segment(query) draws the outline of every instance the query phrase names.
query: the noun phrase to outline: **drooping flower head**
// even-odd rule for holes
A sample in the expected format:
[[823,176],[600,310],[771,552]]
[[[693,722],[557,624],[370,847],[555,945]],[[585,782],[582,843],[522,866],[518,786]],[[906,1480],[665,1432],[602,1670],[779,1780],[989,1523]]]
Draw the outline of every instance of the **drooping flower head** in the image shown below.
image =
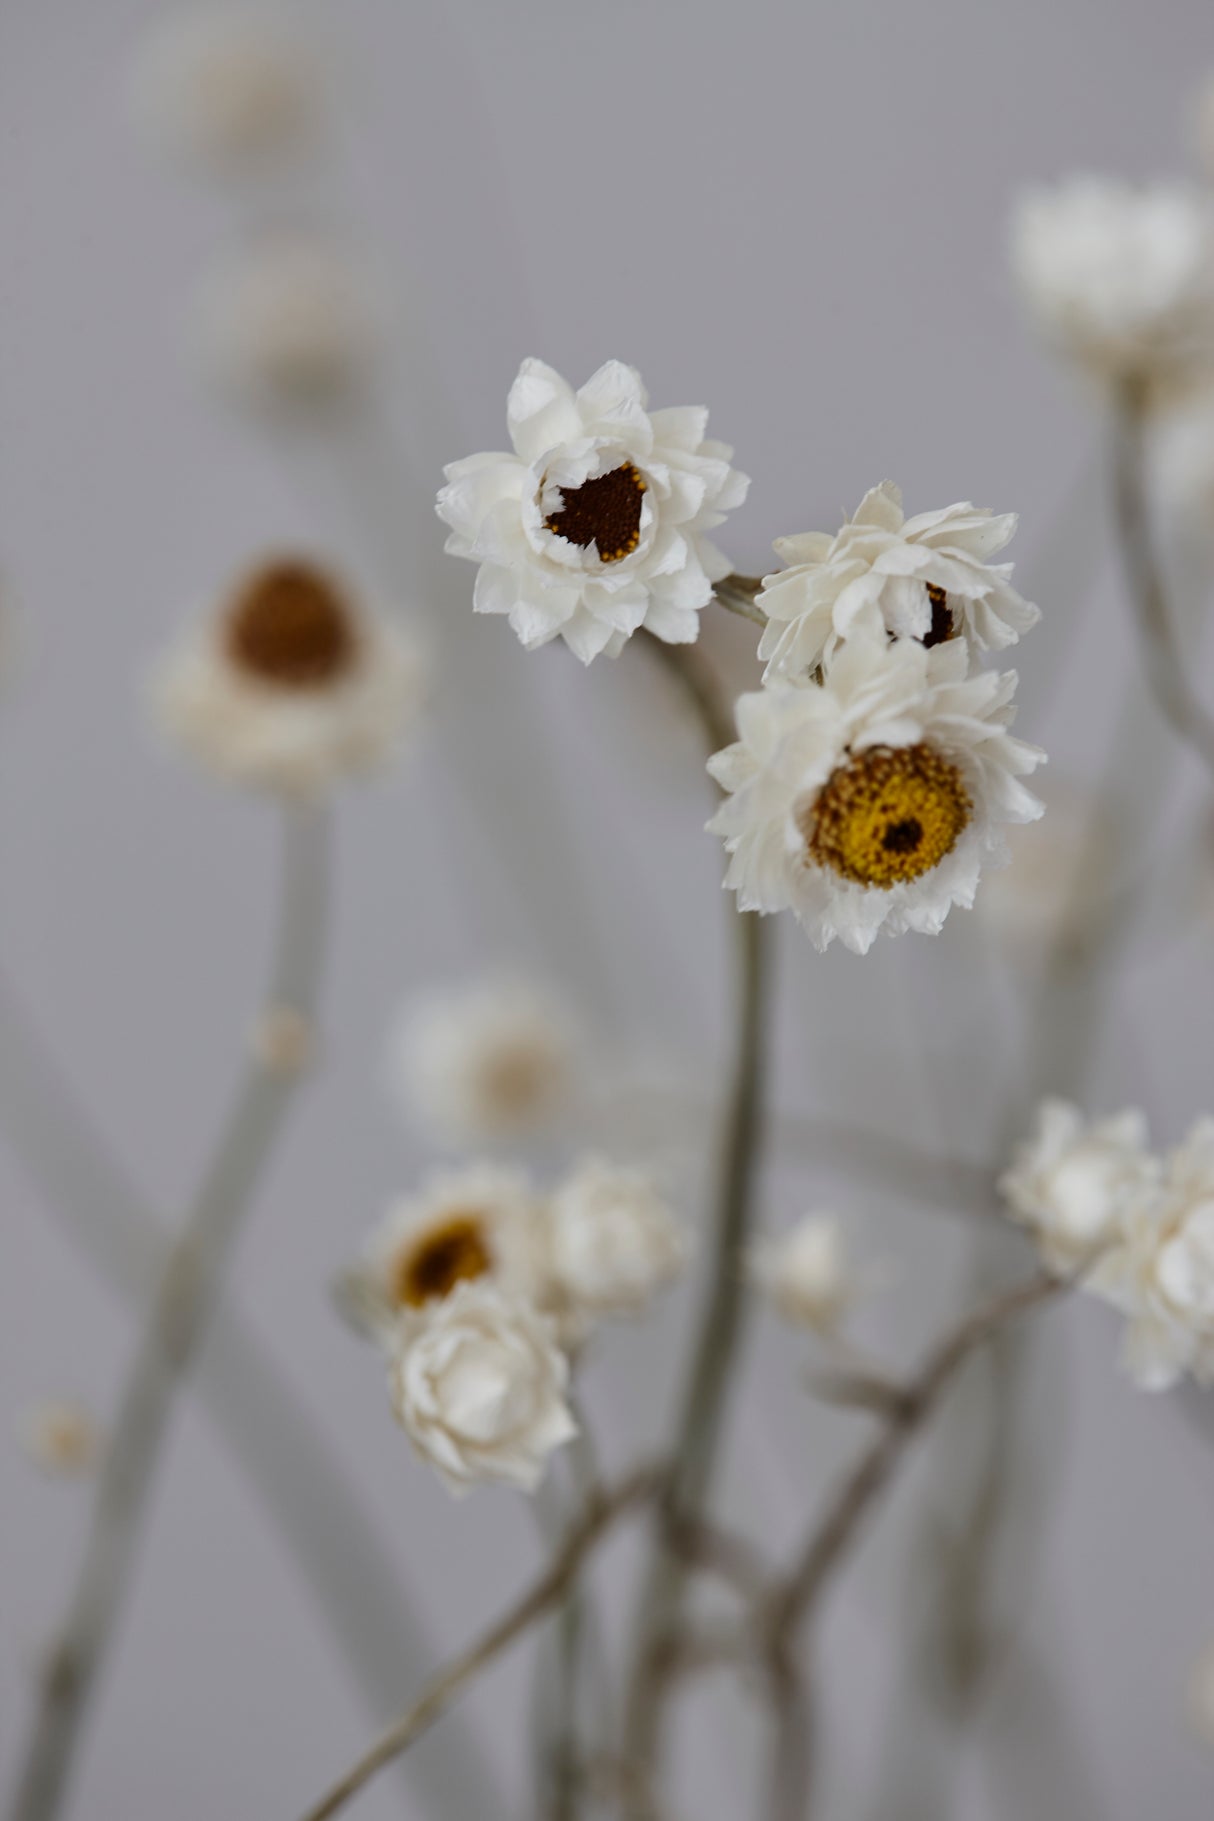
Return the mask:
[[954,640],[932,647],[863,629],[840,646],[821,684],[805,687],[776,682],[737,704],[738,742],[710,759],[709,770],[728,795],[708,828],[722,836],[731,858],[726,878],[744,911],[793,910],[816,946],[824,950],[836,935],[856,953],[865,953],[880,930],[938,932],[953,904],[972,905],[981,869],[1004,858],[1000,824],[1033,820],[1042,807],[1020,781],[1045,755],[1011,736],[1015,673],[971,672],[965,640]]
[[988,561],[1010,540],[1018,523],[1014,514],[997,515],[966,503],[905,519],[899,488],[887,481],[867,493],[856,512],[836,534],[814,532],[776,539],[775,549],[790,567],[765,578],[756,603],[769,617],[758,651],[768,662],[765,680],[782,677],[801,681],[832,658],[840,642],[865,626],[933,646],[963,634],[980,649],[1001,649],[1013,643],[1039,620],[1039,610],[1016,594],[1010,583],[1012,566]]
[[525,1178],[519,1173],[480,1164],[432,1176],[417,1193],[395,1205],[371,1236],[360,1261],[340,1281],[339,1296],[345,1310],[368,1336],[383,1340],[401,1317],[430,1311],[464,1282],[488,1281],[510,1293],[534,1300],[539,1290],[539,1206]]
[[232,781],[281,793],[314,794],[344,775],[371,769],[389,757],[420,703],[423,669],[419,654],[403,634],[358,599],[328,569],[309,559],[291,556],[266,561],[243,577],[227,599],[184,634],[163,664],[155,682],[155,704],[168,731],[209,767]]
[[601,1319],[636,1316],[680,1273],[689,1255],[688,1234],[650,1178],[638,1170],[618,1168],[596,1158],[584,1160],[553,1195],[546,1212],[544,1257],[550,1305],[571,1332],[583,1331]]
[[705,535],[745,498],[747,478],[729,466],[730,448],[705,438],[707,411],[690,407],[649,411],[646,390],[636,370],[618,361],[608,361],[576,392],[551,368],[534,358],[524,361],[509,393],[507,415],[514,453],[479,454],[449,465],[436,508],[451,530],[446,549],[480,564],[473,597],[476,611],[505,614],[525,648],[532,649],[560,636],[585,664],[604,650],[613,657],[641,626],[666,642],[687,643],[697,638],[699,613],[731,566]]
[[389,1392],[395,1414],[419,1453],[430,1462],[450,1492],[460,1497],[479,1481],[499,1482],[531,1493],[541,1481],[549,1455],[577,1432],[566,1396],[569,1368],[548,1321],[526,1302],[510,1297],[491,1282],[463,1281],[420,1322],[399,1324],[393,1338],[389,1364]]
[[1076,1106],[1051,1098],[1039,1106],[1032,1135],[1017,1149],[1012,1166],[998,1183],[1013,1218],[1030,1229],[1048,1268],[1065,1275],[1096,1259],[1100,1249],[1121,1236],[1127,1215],[1159,1178],[1159,1165],[1149,1149],[1144,1114],[1132,1109],[1103,1120],[1087,1121]]
[[1151,374],[1210,346],[1214,300],[1214,241],[1209,200],[1198,191],[1168,184],[1142,188],[1096,177],[1075,177],[1054,187],[1036,189],[1021,197],[1012,222],[1011,255],[1014,277],[1043,337],[1065,355],[1105,378]]
[[391,1083],[412,1114],[450,1144],[474,1143],[530,1133],[545,1124],[568,1098],[574,1063],[574,1045],[568,1017],[549,992],[519,979],[478,980],[465,988],[441,993],[410,1008],[393,1040],[391,1059]]
[[1168,1389],[1188,1371],[1202,1384],[1214,1382],[1214,1118],[1198,1120],[1185,1140],[1167,1159],[1161,1186],[1128,1206],[1123,1221],[1124,1241],[1109,1253],[1090,1279],[1093,1289],[1129,1317],[1122,1351],[1126,1369],[1140,1387],[1150,1390]]

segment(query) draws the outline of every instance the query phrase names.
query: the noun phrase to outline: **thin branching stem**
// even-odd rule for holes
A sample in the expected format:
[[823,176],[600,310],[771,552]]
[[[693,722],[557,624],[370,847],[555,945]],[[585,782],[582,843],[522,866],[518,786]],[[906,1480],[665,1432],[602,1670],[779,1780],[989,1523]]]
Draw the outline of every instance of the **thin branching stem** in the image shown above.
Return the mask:
[[[225,1264],[296,1086],[296,1071],[270,1067],[252,1050],[223,1130],[179,1239],[173,1245],[125,1386],[99,1477],[82,1564],[61,1637],[51,1653],[10,1812],[14,1821],[53,1821],[66,1794],[80,1735],[132,1569],[140,1527],[173,1408],[175,1390],[191,1362],[222,1281]],[[328,922],[329,848],[327,813],[314,806],[293,806],[286,811],[282,903],[267,1010],[296,1013],[309,1027],[314,1018]]]
[[410,1747],[433,1724],[473,1680],[525,1634],[531,1626],[561,1602],[577,1578],[587,1555],[599,1544],[620,1517],[654,1495],[665,1479],[664,1471],[649,1468],[637,1470],[613,1488],[600,1492],[543,1573],[482,1637],[437,1673],[419,1697],[338,1782],[306,1814],[303,1821],[327,1821],[347,1804],[379,1770]]

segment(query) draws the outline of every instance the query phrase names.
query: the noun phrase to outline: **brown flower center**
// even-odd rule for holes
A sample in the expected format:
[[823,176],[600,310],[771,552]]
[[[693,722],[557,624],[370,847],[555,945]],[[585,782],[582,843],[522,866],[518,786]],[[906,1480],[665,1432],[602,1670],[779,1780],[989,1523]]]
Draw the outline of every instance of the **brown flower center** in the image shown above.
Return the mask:
[[799,821],[809,859],[851,881],[884,890],[918,877],[935,866],[952,850],[972,815],[973,805],[958,767],[930,745],[924,742],[903,748],[873,747],[838,766]]
[[474,1280],[489,1273],[494,1263],[486,1238],[483,1219],[476,1212],[456,1213],[427,1234],[399,1259],[393,1286],[394,1299],[398,1305],[415,1308],[446,1297],[459,1282]]
[[339,681],[350,669],[357,655],[357,631],[347,600],[338,586],[321,570],[306,561],[287,559],[262,566],[241,586],[230,607],[226,625],[226,650],[236,666],[259,681],[288,690],[320,689]]
[[595,543],[601,562],[612,563],[630,554],[638,546],[645,481],[631,461],[575,488],[562,490],[562,508],[545,519],[546,528],[583,549]]
[[931,623],[928,631],[921,641],[925,648],[931,648],[952,638],[955,633],[953,615],[948,603],[946,591],[935,584],[925,584],[932,610]]

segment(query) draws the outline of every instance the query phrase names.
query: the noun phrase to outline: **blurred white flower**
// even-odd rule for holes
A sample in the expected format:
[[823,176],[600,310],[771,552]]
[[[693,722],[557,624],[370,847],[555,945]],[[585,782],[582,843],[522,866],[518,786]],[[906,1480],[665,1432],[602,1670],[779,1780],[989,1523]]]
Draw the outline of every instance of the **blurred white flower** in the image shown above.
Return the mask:
[[953,640],[930,649],[912,640],[889,641],[866,630],[841,645],[822,685],[774,684],[737,702],[738,742],[713,757],[708,769],[729,795],[708,827],[722,836],[731,859],[726,878],[742,909],[769,912],[791,908],[817,947],[824,950],[835,936],[856,953],[866,952],[880,930],[938,932],[953,904],[972,905],[980,872],[1005,857],[1000,824],[1033,820],[1042,806],[1018,780],[1045,756],[1009,735],[1016,675],[970,672],[966,641]]
[[783,1318],[827,1336],[836,1333],[863,1291],[848,1262],[841,1224],[833,1215],[807,1216],[780,1238],[759,1239],[751,1248],[747,1258],[748,1276]]
[[1192,1667],[1188,1684],[1186,1706],[1191,1728],[1207,1746],[1214,1747],[1214,1642],[1202,1652]]
[[369,1337],[383,1340],[403,1312],[424,1310],[447,1298],[459,1284],[483,1279],[512,1294],[535,1302],[541,1291],[543,1246],[539,1206],[526,1178],[518,1172],[478,1164],[431,1176],[415,1194],[397,1203],[371,1235],[357,1264],[344,1275],[337,1290],[344,1311]]
[[1032,1135],[1015,1150],[1012,1166],[998,1182],[1012,1218],[1030,1229],[1047,1266],[1058,1274],[1070,1274],[1123,1233],[1128,1212],[1159,1179],[1159,1163],[1149,1151],[1145,1116],[1132,1109],[1103,1120],[1088,1121],[1075,1106],[1061,1100],[1048,1099],[1039,1106]]
[[309,559],[291,556],[264,562],[244,577],[227,601],[181,634],[154,679],[154,703],[165,729],[213,771],[234,782],[287,794],[315,794],[347,774],[365,771],[385,763],[420,710],[424,670],[419,651],[400,629],[359,601],[324,568]]
[[37,1404],[23,1416],[20,1426],[20,1439],[27,1456],[46,1473],[64,1477],[74,1477],[89,1473],[95,1465],[100,1449],[101,1438],[95,1420],[81,1404],[64,1400],[53,1400]]
[[202,296],[201,332],[207,356],[220,381],[243,403],[266,410],[321,411],[340,406],[368,375],[380,338],[378,302],[364,275],[335,246],[320,240],[294,238],[266,242],[214,277]]
[[555,1341],[550,1323],[527,1303],[509,1298],[491,1283],[462,1282],[423,1319],[402,1321],[397,1330],[389,1364],[390,1395],[395,1414],[419,1453],[430,1462],[452,1494],[461,1495],[479,1481],[497,1481],[532,1492],[542,1479],[549,1454],[574,1436],[577,1427],[567,1403],[568,1361]]
[[934,646],[962,633],[983,650],[1011,645],[1040,618],[1039,609],[1023,600],[1010,585],[1011,565],[988,562],[1014,535],[1016,515],[998,515],[965,503],[905,520],[899,488],[888,481],[871,490],[837,534],[814,532],[776,539],[775,550],[791,566],[766,578],[756,602],[769,618],[761,639],[758,655],[768,660],[765,678],[806,679],[821,663],[829,664],[839,643],[862,625]]
[[229,176],[300,150],[316,133],[319,116],[318,70],[282,16],[252,8],[238,11],[202,8],[174,13],[158,20],[139,52],[134,71],[134,101],[137,112],[158,139],[182,156]]
[[1028,955],[1049,942],[1073,940],[1090,927],[1091,913],[1111,884],[1117,853],[1111,814],[1096,792],[1051,777],[1042,790],[1046,813],[1035,822],[1008,830],[1010,865],[995,872],[984,887],[978,909],[1004,941]]
[[506,614],[521,643],[530,650],[560,636],[585,664],[603,651],[615,655],[641,626],[668,643],[688,643],[698,636],[698,613],[712,598],[712,584],[730,572],[730,564],[705,535],[745,498],[748,479],[728,465],[732,450],[705,437],[707,410],[689,407],[647,411],[647,393],[638,372],[618,361],[607,362],[576,392],[549,366],[530,358],[524,361],[509,393],[507,416],[514,453],[481,453],[449,465],[436,509],[452,530],[445,548],[479,564],[473,603],[478,612]]
[[1019,200],[1012,223],[1011,252],[1014,276],[1043,336],[1068,356],[1108,377],[1148,373],[1210,346],[1214,297],[1214,249],[1210,204],[1200,192],[1172,184],[1141,188],[1100,177],[1076,177],[1055,187],[1030,191]]
[[545,1259],[555,1311],[576,1332],[601,1319],[629,1317],[639,1313],[680,1273],[691,1251],[688,1233],[649,1178],[641,1172],[614,1167],[599,1159],[584,1159],[552,1197],[547,1212]]
[[1151,425],[1150,463],[1160,504],[1170,515],[1177,531],[1209,542],[1214,540],[1214,384],[1207,383],[1190,389],[1171,408],[1154,413]]
[[463,1144],[527,1134],[545,1125],[568,1102],[576,1052],[569,1018],[551,994],[523,980],[487,979],[441,993],[408,1008],[390,1045],[390,1085],[411,1113],[448,1143]]
[[1091,1278],[1092,1289],[1128,1316],[1122,1359],[1131,1377],[1144,1390],[1167,1390],[1188,1371],[1202,1384],[1214,1381],[1214,1119],[1204,1117],[1195,1124],[1184,1143],[1167,1158],[1163,1181],[1158,1190],[1140,1198],[1125,1211],[1123,1242],[1107,1255]]

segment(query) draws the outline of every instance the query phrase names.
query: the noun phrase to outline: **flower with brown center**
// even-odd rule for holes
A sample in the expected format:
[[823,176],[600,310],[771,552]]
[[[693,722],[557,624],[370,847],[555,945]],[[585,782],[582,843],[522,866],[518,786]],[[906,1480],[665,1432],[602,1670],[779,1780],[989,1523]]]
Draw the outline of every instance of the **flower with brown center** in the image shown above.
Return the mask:
[[254,571],[238,588],[228,612],[225,629],[227,648],[233,663],[261,682],[291,691],[329,688],[348,675],[359,657],[356,619],[341,586],[319,566],[300,558],[277,559]]
[[494,1263],[483,1211],[473,1209],[466,1212],[456,1211],[442,1223],[422,1232],[414,1245],[403,1248],[394,1263],[393,1297],[400,1307],[417,1308],[448,1295],[458,1282],[471,1281],[491,1273]]
[[982,868],[1004,858],[1001,824],[1035,820],[1042,807],[1018,780],[1045,756],[1009,735],[1016,676],[970,670],[969,641],[957,637],[932,647],[906,636],[890,641],[883,626],[858,629],[839,646],[820,684],[774,683],[738,702],[739,741],[712,758],[709,769],[728,795],[709,827],[723,836],[731,859],[725,882],[737,891],[741,909],[771,912],[790,907],[821,949],[837,937],[856,952],[865,953],[880,930],[938,932],[953,904],[971,906]]
[[423,667],[419,650],[404,633],[363,602],[324,566],[306,557],[287,555],[259,564],[249,572],[211,614],[181,637],[156,678],[156,705],[167,730],[212,769],[227,779],[284,794],[314,795],[348,774],[364,771],[386,761],[421,702]]
[[602,563],[613,563],[632,553],[639,543],[642,506],[646,483],[633,463],[626,462],[604,474],[584,481],[580,486],[562,490],[562,509],[545,517],[545,526],[557,535],[582,548],[594,545]]
[[870,747],[835,770],[805,814],[801,825],[809,855],[816,862],[857,883],[882,889],[913,880],[934,867],[954,848],[969,820],[973,806],[958,766],[923,741],[904,748]]

